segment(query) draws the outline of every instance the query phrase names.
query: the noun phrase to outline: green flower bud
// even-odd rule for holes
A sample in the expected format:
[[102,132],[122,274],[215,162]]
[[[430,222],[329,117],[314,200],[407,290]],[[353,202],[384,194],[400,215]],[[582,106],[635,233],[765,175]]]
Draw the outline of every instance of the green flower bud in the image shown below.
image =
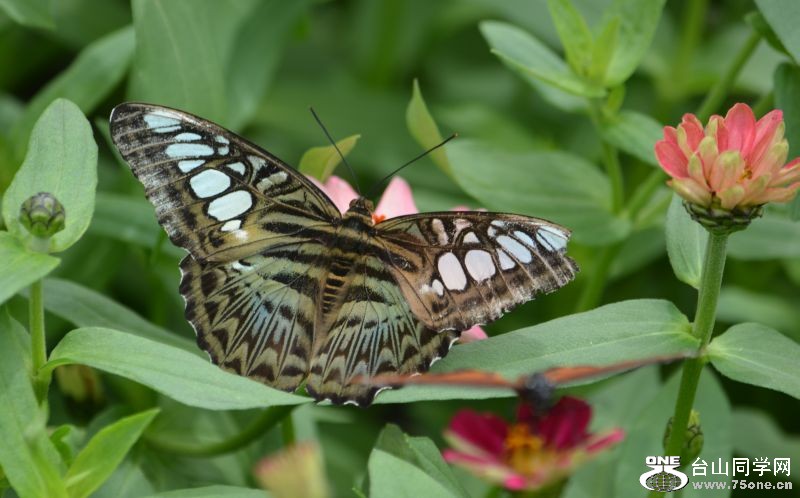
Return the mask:
[[63,229],[65,225],[65,211],[63,205],[50,193],[41,192],[25,200],[21,207],[19,219],[22,225],[33,235],[39,238],[48,238],[52,236]]
[[691,217],[710,232],[720,235],[729,234],[745,229],[754,218],[760,217],[763,213],[763,205],[738,207],[728,210],[720,208],[706,207],[684,201],[683,205]]
[[[704,444],[704,437],[701,426],[699,413],[692,409],[689,419],[684,438],[684,442],[682,447],[680,456],[681,460],[681,465],[684,466],[695,460],[701,452]],[[668,421],[663,440],[663,444],[665,449],[672,430],[673,422],[672,416]]]

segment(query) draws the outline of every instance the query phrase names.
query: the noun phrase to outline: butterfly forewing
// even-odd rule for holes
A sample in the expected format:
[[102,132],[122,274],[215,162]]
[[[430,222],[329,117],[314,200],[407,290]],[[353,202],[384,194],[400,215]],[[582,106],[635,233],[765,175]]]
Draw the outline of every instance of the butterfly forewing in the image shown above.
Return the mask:
[[544,220],[517,215],[482,212],[446,212],[412,215],[390,219],[378,225],[378,238],[385,249],[383,257],[401,288],[414,314],[428,326],[436,330],[454,329],[462,330],[494,320],[515,306],[531,299],[537,294],[551,292],[561,287],[574,278],[577,268],[573,260],[566,256],[566,246],[570,233],[567,229]]
[[313,228],[330,229],[332,220],[340,218],[339,212],[321,191],[304,177],[262,149],[214,124],[187,113],[159,106],[131,103],[115,107],[111,117],[111,132],[114,143],[145,188],[146,194],[155,207],[158,220],[175,244],[184,248],[197,260],[231,261],[254,254],[276,242],[285,243],[285,237],[295,234],[301,238]]

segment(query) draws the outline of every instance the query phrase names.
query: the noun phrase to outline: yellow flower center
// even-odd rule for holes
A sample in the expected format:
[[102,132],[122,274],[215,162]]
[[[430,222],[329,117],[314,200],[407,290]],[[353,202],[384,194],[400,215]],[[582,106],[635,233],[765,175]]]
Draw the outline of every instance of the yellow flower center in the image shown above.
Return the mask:
[[505,441],[505,458],[508,465],[521,474],[526,475],[532,474],[536,469],[541,467],[541,463],[553,457],[553,453],[544,447],[544,441],[538,436],[531,433],[530,428],[527,424],[515,424],[509,428]]

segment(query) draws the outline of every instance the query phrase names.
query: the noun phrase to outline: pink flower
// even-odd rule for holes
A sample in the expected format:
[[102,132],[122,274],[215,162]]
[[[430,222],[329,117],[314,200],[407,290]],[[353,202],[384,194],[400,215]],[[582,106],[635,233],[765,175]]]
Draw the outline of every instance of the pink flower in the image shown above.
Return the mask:
[[444,451],[444,458],[450,463],[464,467],[482,478],[501,485],[510,490],[537,490],[554,484],[572,474],[577,467],[603,450],[622,440],[625,434],[618,428],[601,435],[589,434],[587,430],[591,417],[591,407],[584,401],[570,397],[562,397],[554,407],[544,415],[536,416],[528,403],[519,405],[516,423],[511,424],[492,414],[482,414],[469,410],[463,410],[455,414],[444,436],[453,448]]
[[[419,212],[414,201],[410,186],[405,180],[399,177],[394,177],[389,183],[377,205],[373,214],[373,220],[376,224],[387,219]],[[331,176],[324,184],[313,178],[307,177],[316,185],[330,198],[342,213],[346,212],[352,200],[356,199],[358,195],[348,182],[337,176]],[[488,338],[484,330],[477,325],[462,332],[459,341],[463,343],[472,342]],[[454,210],[469,210],[465,207],[457,206]]]
[[733,106],[724,118],[717,115],[711,117],[706,127],[693,114],[686,114],[678,128],[664,127],[664,139],[655,144],[655,153],[661,166],[672,178],[668,183],[680,196],[690,203],[707,208],[720,208],[728,211],[738,208],[758,206],[768,202],[788,202],[794,197],[800,185],[800,157],[786,164],[788,144],[784,136],[784,124],[781,110],[773,110],[757,121],[750,106],[740,103]]

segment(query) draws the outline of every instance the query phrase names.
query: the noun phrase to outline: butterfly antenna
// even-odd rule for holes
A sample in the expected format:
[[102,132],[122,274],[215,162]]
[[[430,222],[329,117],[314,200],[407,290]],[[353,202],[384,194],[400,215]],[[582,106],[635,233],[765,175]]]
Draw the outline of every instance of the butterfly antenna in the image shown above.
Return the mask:
[[341,151],[329,132],[323,123],[314,109],[310,107],[310,111],[317,122],[322,129],[325,134],[327,138],[334,148],[349,171],[359,196],[361,196],[361,191],[359,186],[357,177],[353,169],[347,161],[344,155]]
[[400,171],[420,159],[439,148],[443,146],[451,140],[457,137],[458,133],[454,133],[438,144],[432,147],[410,160],[399,167],[374,184],[368,192],[368,195],[372,194],[375,188],[376,188],[388,180]]

